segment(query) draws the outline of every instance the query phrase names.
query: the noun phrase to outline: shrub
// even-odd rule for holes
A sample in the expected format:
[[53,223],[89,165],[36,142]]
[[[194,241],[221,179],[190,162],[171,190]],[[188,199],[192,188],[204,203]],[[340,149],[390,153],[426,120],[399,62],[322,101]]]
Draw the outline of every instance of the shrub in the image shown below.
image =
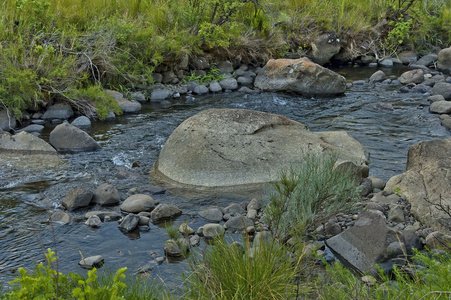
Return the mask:
[[34,272],[29,274],[24,268],[19,268],[19,276],[9,283],[12,288],[7,292],[0,295],[0,299],[61,299],[96,300],[107,299],[111,300],[122,299],[157,299],[158,292],[163,292],[151,283],[144,282],[145,278],[136,278],[136,281],[126,280],[125,272],[128,268],[120,268],[114,273],[105,272],[99,275],[97,269],[88,270],[87,278],[79,274],[71,273],[64,275],[53,268],[51,264],[56,263],[57,258],[54,252],[49,249],[45,256],[46,266],[42,263],[38,264]]
[[274,190],[270,198],[270,202],[265,209],[265,217],[274,234],[282,240],[286,240],[291,237],[302,238],[308,228],[321,218],[327,218],[343,209],[350,207],[355,199],[358,197],[357,187],[350,169],[336,168],[337,154],[305,154],[300,164],[292,167],[288,170],[283,170],[278,181],[274,185]]
[[215,239],[211,246],[204,251],[203,255],[193,256],[190,262],[192,271],[187,278],[187,290],[186,298],[191,299],[247,299],[251,300],[278,299],[286,299],[295,294],[296,286],[293,280],[297,272],[302,256],[292,262],[285,249],[275,242],[262,242],[258,249],[250,248],[249,241],[246,242],[247,247],[240,247],[236,243],[230,244],[222,239]]
[[[363,276],[355,273],[338,263],[333,264],[326,267],[326,273],[318,277],[316,283],[316,294],[314,298],[319,299],[448,299],[451,292],[451,257],[449,253],[438,255],[417,252],[412,260],[416,263],[407,263],[406,268],[402,269],[395,266],[392,276],[381,273],[374,285],[368,285],[363,282],[360,277]],[[407,268],[411,271],[406,272]]]

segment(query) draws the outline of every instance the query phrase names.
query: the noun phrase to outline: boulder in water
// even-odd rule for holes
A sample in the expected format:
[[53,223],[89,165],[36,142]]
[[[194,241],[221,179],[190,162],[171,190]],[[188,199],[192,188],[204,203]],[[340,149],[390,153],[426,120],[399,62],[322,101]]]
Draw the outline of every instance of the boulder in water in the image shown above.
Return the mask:
[[154,166],[155,173],[162,178],[170,182],[199,187],[227,187],[272,182],[278,179],[281,170],[301,162],[306,153],[337,153],[339,163],[349,162],[359,167],[365,167],[368,162],[368,154],[362,145],[345,132],[329,132],[315,133],[311,132],[302,124],[282,116],[256,111],[240,109],[210,109],[202,112],[186,120],[173,132],[164,145]]
[[330,70],[310,61],[308,58],[302,58],[298,59],[284,59],[270,60],[258,74],[255,80],[255,86],[260,89],[265,91],[284,92],[294,92],[306,96],[316,96],[325,97],[343,94],[346,89],[346,81],[344,77]]
[[91,137],[84,131],[68,123],[64,123],[55,127],[53,131],[50,134],[49,142],[53,146],[59,151],[93,151],[101,148],[101,146]]

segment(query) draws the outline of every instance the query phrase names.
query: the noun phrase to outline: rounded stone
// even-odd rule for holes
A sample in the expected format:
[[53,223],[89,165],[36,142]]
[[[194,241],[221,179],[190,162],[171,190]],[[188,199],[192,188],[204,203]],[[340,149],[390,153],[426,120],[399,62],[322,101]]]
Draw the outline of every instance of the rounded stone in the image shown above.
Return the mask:
[[120,198],[119,193],[115,187],[111,184],[107,183],[105,183],[96,188],[95,192],[94,190],[94,195],[93,202],[103,206],[114,205],[118,204],[120,202]]
[[132,213],[137,213],[147,211],[151,211],[155,208],[156,202],[151,196],[143,194],[136,194],[129,197],[122,203],[120,207],[122,211],[124,211]]

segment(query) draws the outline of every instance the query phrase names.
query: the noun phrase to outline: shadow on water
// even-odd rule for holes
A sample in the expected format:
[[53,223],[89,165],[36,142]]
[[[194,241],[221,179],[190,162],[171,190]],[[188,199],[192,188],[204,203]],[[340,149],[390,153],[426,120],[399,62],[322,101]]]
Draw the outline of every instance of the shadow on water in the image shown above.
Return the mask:
[[[136,233],[131,238],[119,232],[116,222],[105,223],[98,229],[92,229],[84,225],[83,215],[88,211],[100,208],[94,207],[74,212],[75,220],[71,225],[49,224],[49,211],[58,207],[69,189],[76,186],[92,189],[105,182],[112,183],[119,191],[122,199],[126,199],[129,189],[145,190],[155,179],[150,182],[149,172],[167,138],[178,125],[192,115],[209,108],[242,108],[280,114],[305,124],[313,131],[346,130],[367,148],[370,153],[370,174],[386,180],[404,171],[408,148],[419,141],[446,138],[450,135],[440,124],[439,116],[428,113],[427,95],[397,93],[398,85],[374,85],[365,84],[349,88],[344,96],[327,99],[304,98],[294,95],[271,93],[248,95],[235,93],[200,96],[190,103],[180,99],[167,105],[145,104],[141,114],[120,116],[113,122],[94,122],[90,135],[101,144],[102,148],[96,152],[65,154],[58,154],[58,162],[40,158],[37,164],[21,162],[16,158],[0,154],[0,279],[4,284],[13,277],[10,271],[21,266],[29,267],[43,259],[42,250],[49,247],[58,249],[61,272],[78,270],[77,262],[81,259],[80,252],[85,256],[104,255],[106,265],[112,268],[126,266],[132,271],[152,260],[156,256],[163,256],[163,246],[168,237],[162,226],[150,225],[150,230]],[[225,207],[232,202],[240,202],[255,197],[266,198],[267,189],[243,193],[194,193],[188,189],[171,188],[164,194],[154,196],[159,202],[177,205],[185,213],[173,222],[176,227],[185,221],[195,230],[206,222],[196,216],[199,210],[214,205]],[[187,267],[184,262],[176,264],[165,263],[152,270],[150,279],[161,278],[170,286],[181,285],[181,271]],[[368,78],[376,69],[362,69],[339,69],[349,80]],[[42,136],[46,141],[52,128],[46,128]],[[394,76],[405,70],[392,70]],[[120,212],[119,207],[111,207],[115,211]]]

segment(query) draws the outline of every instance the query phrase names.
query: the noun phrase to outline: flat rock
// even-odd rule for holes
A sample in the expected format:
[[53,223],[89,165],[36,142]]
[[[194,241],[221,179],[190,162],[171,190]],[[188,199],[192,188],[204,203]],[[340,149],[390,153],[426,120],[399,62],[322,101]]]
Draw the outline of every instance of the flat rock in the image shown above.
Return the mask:
[[52,222],[56,222],[62,224],[68,224],[73,221],[73,216],[70,214],[66,212],[60,211],[56,211],[58,212],[54,212],[51,216],[50,219]]
[[15,135],[11,135],[9,132],[0,131],[0,151],[3,151],[36,154],[50,154],[52,155],[57,153],[55,149],[49,144],[43,140],[31,134],[24,131],[19,133]]
[[450,207],[451,203],[451,165],[451,138],[430,141],[417,143],[410,148],[408,154],[406,170],[404,173],[393,177],[386,183],[385,191],[392,191],[396,190],[411,204],[411,208],[410,212],[425,225],[436,228],[446,234],[451,234],[451,218],[436,206]]
[[31,124],[15,132],[19,133],[23,131],[30,133],[36,132],[40,133],[44,128],[44,126],[43,125],[35,124]]
[[98,256],[93,256],[84,258],[78,262],[79,266],[80,266],[85,269],[99,268],[103,266],[104,262],[104,258],[100,255],[96,255]]
[[395,231],[387,226],[385,217],[381,211],[370,210],[360,214],[353,227],[327,240],[326,244],[337,256],[343,262],[351,266],[360,272],[369,274],[374,276],[378,274],[376,263],[385,269],[387,264],[394,264],[388,260],[397,257],[399,253],[394,251],[392,243],[404,243],[404,239],[401,233]]
[[136,194],[129,197],[122,203],[120,207],[122,211],[124,211],[132,213],[137,213],[145,211],[151,211],[155,208],[156,202],[151,196],[143,194]]

